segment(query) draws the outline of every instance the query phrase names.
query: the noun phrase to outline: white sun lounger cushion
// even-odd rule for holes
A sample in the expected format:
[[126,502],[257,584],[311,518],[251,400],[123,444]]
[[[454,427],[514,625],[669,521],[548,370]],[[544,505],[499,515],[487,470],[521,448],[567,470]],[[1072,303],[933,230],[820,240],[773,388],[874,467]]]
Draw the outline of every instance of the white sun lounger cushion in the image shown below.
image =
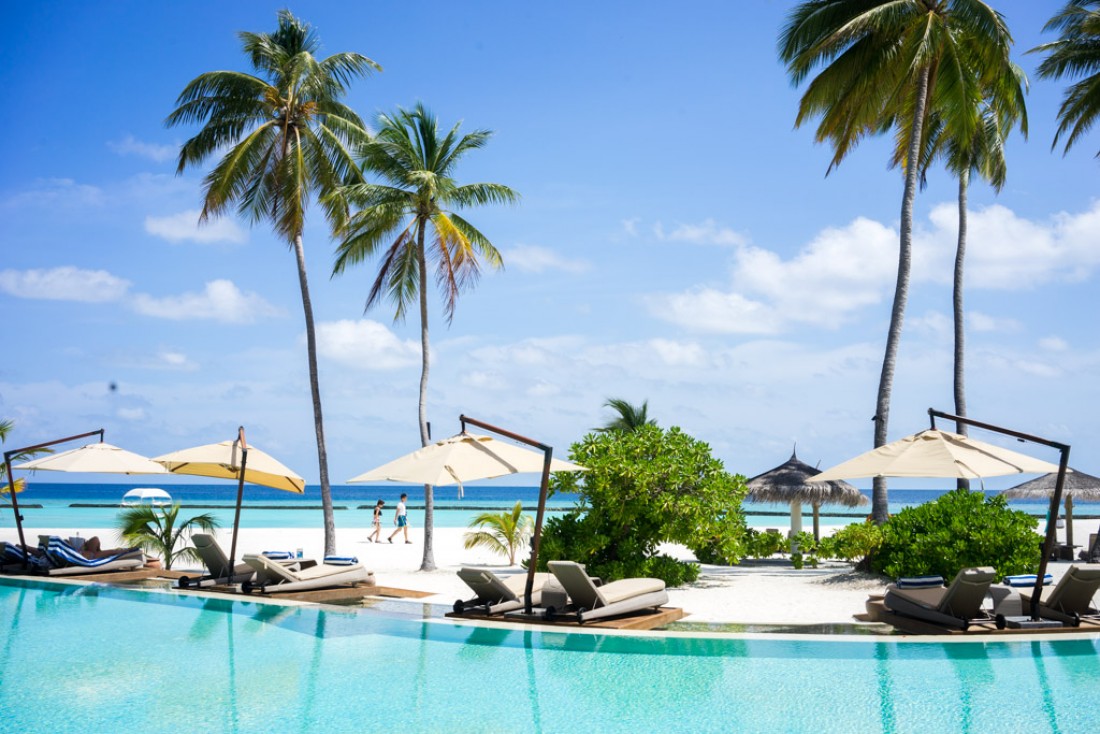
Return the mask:
[[637,597],[644,594],[663,591],[665,587],[665,581],[659,579],[651,578],[630,578],[612,582],[596,588],[598,595],[605,605],[610,605],[626,599]]

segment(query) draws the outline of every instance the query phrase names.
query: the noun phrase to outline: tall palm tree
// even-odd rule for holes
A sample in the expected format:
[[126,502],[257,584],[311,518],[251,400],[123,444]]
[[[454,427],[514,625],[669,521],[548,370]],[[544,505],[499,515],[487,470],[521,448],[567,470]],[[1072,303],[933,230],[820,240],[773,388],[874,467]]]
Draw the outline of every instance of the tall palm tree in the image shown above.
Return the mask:
[[1060,122],[1052,147],[1057,146],[1059,139],[1065,134],[1064,153],[1068,151],[1077,140],[1091,128],[1100,114],[1100,0],[1070,0],[1063,9],[1046,23],[1044,30],[1062,32],[1059,40],[1041,45],[1031,51],[1049,54],[1037,68],[1040,78],[1082,77],[1066,90],[1058,115]]
[[636,406],[623,399],[617,398],[609,398],[603,406],[613,409],[617,415],[604,426],[595,430],[602,432],[622,431],[627,432],[636,430],[646,425],[656,425],[656,420],[648,418],[648,400],[644,401],[640,406]]
[[[793,9],[779,39],[779,53],[796,85],[821,66],[801,99],[796,127],[818,115],[817,141],[830,143],[834,150],[830,171],[865,137],[885,132],[896,126],[902,114],[910,120],[905,161],[920,161],[922,130],[930,98],[967,99],[967,90],[976,82],[966,61],[971,60],[981,68],[1006,55],[1011,38],[1000,14],[980,0],[806,0]],[[913,205],[918,185],[919,165],[906,165],[901,209],[898,271],[876,403],[874,447],[886,444],[892,384],[909,286],[912,252]],[[952,119],[952,130],[978,126],[968,105],[943,104],[938,107],[941,114]],[[888,494],[885,478],[874,479],[872,515],[876,522],[884,523],[888,515]]]
[[306,209],[313,195],[320,195],[326,215],[335,230],[347,219],[346,203],[335,193],[339,185],[358,179],[358,171],[347,145],[366,136],[362,120],[340,101],[350,81],[382,68],[369,58],[355,53],[338,53],[321,60],[314,56],[321,45],[313,28],[284,10],[278,14],[278,29],[273,33],[239,33],[243,48],[257,75],[231,71],[212,71],[194,78],[177,98],[177,108],[165,119],[168,126],[202,122],[202,130],[181,146],[177,174],[229,149],[204,179],[204,198],[200,222],[223,215],[234,203],[239,214],[254,223],[269,220],[278,236],[291,246],[295,254],[305,321],[309,376],[313,406],[325,531],[325,553],[335,552],[335,534],[318,375],[314,321],[306,271],[303,236]]
[[528,542],[533,532],[534,518],[522,513],[522,503],[518,500],[511,511],[496,513],[488,512],[480,514],[469,525],[480,529],[464,534],[464,548],[469,549],[482,547],[501,555],[507,555],[510,565],[514,565],[516,553]]
[[[920,165],[922,189],[928,168],[939,158],[943,158],[948,169],[956,175],[958,182],[958,228],[953,280],[953,315],[954,349],[953,389],[956,416],[967,416],[965,393],[965,342],[964,271],[968,225],[968,193],[972,172],[999,192],[1007,179],[1007,163],[1004,155],[1006,138],[1013,128],[1018,126],[1023,136],[1027,136],[1027,119],[1025,97],[1028,84],[1025,72],[1005,55],[1002,68],[984,67],[985,77],[969,87],[970,100],[944,99],[945,104],[970,104],[975,112],[963,120],[978,119],[977,127],[968,126],[960,130],[950,129],[949,122],[953,119],[939,113],[936,99],[930,100],[924,130]],[[893,165],[905,166],[906,149],[902,143],[903,135],[899,134]],[[967,436],[967,423],[956,421],[956,432]],[[969,480],[958,479],[958,489],[969,489]],[[902,118],[899,131],[905,129],[906,118]],[[976,78],[980,69],[973,69]]]
[[[344,188],[339,193],[360,209],[349,221],[337,249],[334,275],[381,252],[381,264],[366,301],[366,310],[386,296],[396,305],[395,322],[402,321],[412,304],[419,304],[422,357],[418,418],[422,446],[429,445],[426,399],[429,370],[428,259],[433,261],[435,279],[442,292],[446,321],[452,322],[459,293],[475,284],[480,274],[479,256],[494,269],[503,267],[502,257],[486,236],[454,210],[481,205],[518,202],[519,195],[509,187],[493,183],[458,184],[453,177],[456,166],[466,153],[484,146],[493,133],[484,129],[459,136],[460,123],[443,134],[434,115],[420,103],[411,110],[398,109],[394,115],[380,114],[377,135],[358,149],[363,171],[377,176],[381,183],[357,183]],[[434,570],[433,537],[433,487],[425,485],[425,542],[421,570]]]
[[197,529],[209,532],[219,527],[214,514],[206,513],[188,518],[181,523],[178,516],[182,505],[176,503],[169,507],[136,506],[119,513],[119,535],[124,541],[160,557],[166,570],[170,570],[174,562],[182,559],[201,560],[194,547],[176,548]]

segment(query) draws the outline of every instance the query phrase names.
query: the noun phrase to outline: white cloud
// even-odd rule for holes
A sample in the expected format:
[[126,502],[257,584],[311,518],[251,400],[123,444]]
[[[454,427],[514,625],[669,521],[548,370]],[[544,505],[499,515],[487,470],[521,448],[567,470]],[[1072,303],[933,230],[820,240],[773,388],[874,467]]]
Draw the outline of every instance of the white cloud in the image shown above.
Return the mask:
[[142,421],[148,416],[144,408],[121,408],[116,411],[117,417],[129,421]]
[[1064,352],[1069,349],[1069,345],[1064,339],[1054,336],[1039,339],[1039,346],[1046,351],[1059,352]]
[[177,153],[177,146],[148,143],[138,140],[132,134],[127,134],[121,141],[109,141],[106,146],[119,155],[136,155],[157,162],[164,162],[175,157]]
[[990,332],[1013,333],[1021,330],[1022,326],[1019,322],[1013,319],[996,317],[977,311],[969,311],[966,316],[968,327],[977,332]]
[[[714,219],[708,219],[696,224],[678,224],[668,233],[661,222],[657,222],[653,229],[654,235],[657,239],[684,242],[695,244],[712,244],[728,246],[738,246],[747,244],[747,238],[727,227],[721,227]],[[628,231],[633,230],[635,220],[631,220],[631,227]]]
[[563,258],[550,249],[531,245],[519,245],[502,253],[505,267],[528,273],[540,273],[550,270],[558,270],[570,273],[583,273],[590,269],[590,263],[582,260],[570,260]]
[[120,300],[128,290],[130,282],[102,270],[85,270],[70,266],[47,269],[36,269],[23,271],[7,270],[0,271],[0,290],[10,295],[25,298],[99,303]]
[[421,360],[419,341],[409,340],[402,341],[389,329],[381,323],[365,319],[321,323],[317,325],[318,352],[323,356],[346,365],[370,371],[401,369],[420,364]]
[[235,284],[228,280],[220,279],[208,282],[202,292],[157,298],[146,294],[137,294],[133,300],[133,307],[139,313],[149,316],[174,320],[212,320],[226,323],[245,324],[252,323],[261,318],[279,316],[284,313],[255,293],[240,291]]
[[64,208],[102,205],[106,200],[103,190],[95,186],[77,183],[74,179],[56,178],[54,179],[41,179],[34,182],[29,189],[13,196],[3,202],[5,206],[13,208],[36,207]]
[[630,218],[621,220],[621,225],[625,234],[630,237],[636,237],[638,234],[638,225],[641,219],[637,218]]
[[146,233],[174,242],[190,241],[202,244],[225,242],[240,244],[247,242],[248,236],[246,231],[230,218],[224,217],[209,220],[203,224],[199,224],[200,210],[188,210],[179,213],[162,217],[147,216],[144,223]]
[[793,258],[784,261],[777,253],[758,247],[745,245],[737,247],[734,257],[731,290],[725,291],[709,287],[698,287],[682,293],[651,296],[647,301],[654,315],[693,330],[718,333],[778,333],[794,322],[830,328],[840,327],[857,309],[878,303],[892,288],[896,262],[897,235],[884,225],[865,218],[858,218],[845,227],[825,229],[806,247]]

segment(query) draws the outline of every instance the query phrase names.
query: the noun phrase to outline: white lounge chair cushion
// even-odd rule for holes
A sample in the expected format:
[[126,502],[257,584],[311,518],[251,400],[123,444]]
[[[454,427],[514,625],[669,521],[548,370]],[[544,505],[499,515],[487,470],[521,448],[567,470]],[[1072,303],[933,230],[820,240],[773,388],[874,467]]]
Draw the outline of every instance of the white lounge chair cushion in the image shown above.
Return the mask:
[[661,579],[649,578],[630,578],[616,581],[597,587],[597,591],[604,603],[609,605],[623,600],[639,596],[647,593],[663,591],[666,583]]

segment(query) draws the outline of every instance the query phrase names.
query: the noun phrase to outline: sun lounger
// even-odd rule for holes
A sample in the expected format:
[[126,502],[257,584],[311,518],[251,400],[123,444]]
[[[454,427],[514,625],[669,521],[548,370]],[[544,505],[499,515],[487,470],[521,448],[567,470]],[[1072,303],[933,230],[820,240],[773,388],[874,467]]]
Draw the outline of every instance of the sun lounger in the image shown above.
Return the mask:
[[11,573],[36,573],[43,572],[49,565],[48,560],[42,551],[37,548],[27,546],[26,552],[20,544],[0,541],[0,572]]
[[941,586],[933,588],[899,588],[897,584],[888,585],[883,602],[886,609],[899,615],[953,628],[967,629],[972,621],[990,618],[982,607],[997,572],[991,567],[963,568],[949,586]]
[[196,533],[191,536],[192,543],[208,573],[197,578],[181,577],[178,581],[178,588],[194,588],[218,585],[231,585],[240,584],[253,578],[255,570],[246,563],[237,564],[230,570],[229,560],[223,550],[212,535],[201,533]]
[[281,593],[311,590],[341,586],[351,586],[361,582],[371,581],[373,575],[354,558],[343,559],[326,558],[324,563],[310,565],[304,564],[299,568],[294,567],[299,564],[289,565],[261,554],[245,554],[244,560],[256,573],[254,580],[242,582],[241,591],[247,594],[254,590],[258,590],[264,593]]
[[[1039,613],[1041,617],[1056,620],[1077,627],[1083,617],[1100,617],[1100,613],[1093,604],[1093,598],[1100,589],[1100,564],[1075,564],[1070,566],[1066,572],[1055,586],[1043,589],[1039,602]],[[1029,610],[1032,597],[1031,591],[1021,591],[1021,603],[1025,612]]]
[[1079,559],[1088,563],[1095,563],[1100,562],[1100,532],[1090,534],[1088,547],[1080,552]]
[[669,602],[664,580],[649,578],[622,579],[597,587],[582,565],[571,561],[549,561],[548,566],[550,571],[562,585],[571,600],[572,607],[579,623],[596,619],[621,615],[648,609],[656,609]]
[[51,565],[45,572],[51,576],[74,575],[141,569],[145,564],[144,553],[138,548],[124,548],[84,552],[78,550],[58,536],[48,536],[47,544],[40,547]]
[[[467,601],[457,600],[452,608],[456,614],[474,612],[495,615],[525,607],[526,573],[512,575],[502,578],[488,570],[469,567],[461,567],[457,574],[477,596]],[[538,606],[541,601],[542,590],[547,580],[553,578],[547,573],[535,573],[531,600],[532,606]]]

